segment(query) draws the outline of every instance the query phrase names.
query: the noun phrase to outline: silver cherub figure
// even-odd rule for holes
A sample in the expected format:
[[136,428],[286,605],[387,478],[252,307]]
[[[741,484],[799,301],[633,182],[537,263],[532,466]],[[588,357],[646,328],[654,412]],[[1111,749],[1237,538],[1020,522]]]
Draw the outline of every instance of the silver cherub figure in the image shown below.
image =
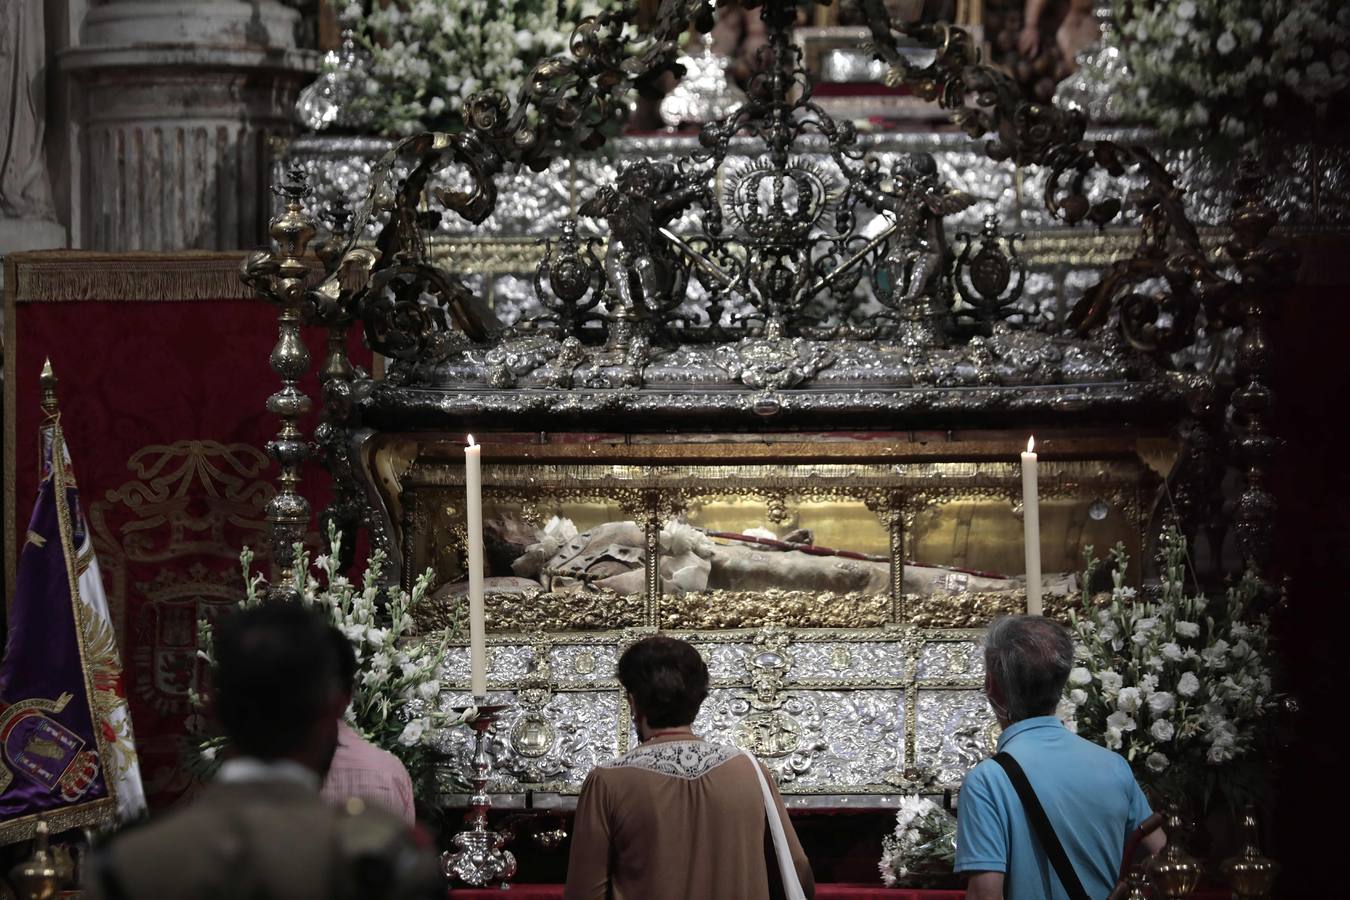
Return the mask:
[[601,187],[594,196],[579,208],[579,213],[592,218],[603,218],[608,224],[608,245],[603,263],[604,273],[618,309],[627,310],[640,319],[647,319],[666,311],[681,302],[688,269],[661,231],[698,200],[705,198],[708,192],[705,186],[683,184],[673,166],[642,160],[626,166],[619,174],[614,184]]
[[866,183],[853,188],[861,200],[876,211],[894,217],[894,235],[881,266],[889,282],[879,298],[905,322],[906,344],[924,347],[938,346],[945,340],[945,321],[951,306],[951,287],[944,283],[952,264],[941,219],[970,207],[977,199],[963,191],[951,189],[941,182],[934,159],[929,153],[912,153],[899,157],[892,166],[889,191]]

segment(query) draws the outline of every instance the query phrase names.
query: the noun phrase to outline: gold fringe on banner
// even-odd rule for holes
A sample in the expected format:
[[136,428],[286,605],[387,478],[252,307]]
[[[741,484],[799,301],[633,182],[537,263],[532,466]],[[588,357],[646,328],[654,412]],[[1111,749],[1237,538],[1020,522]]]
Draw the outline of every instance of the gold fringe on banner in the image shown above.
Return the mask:
[[243,299],[253,299],[257,295],[239,280],[239,265],[245,254],[241,252],[98,253],[74,251],[49,251],[14,255],[16,281],[12,288],[13,303],[88,301],[113,302],[174,302]]

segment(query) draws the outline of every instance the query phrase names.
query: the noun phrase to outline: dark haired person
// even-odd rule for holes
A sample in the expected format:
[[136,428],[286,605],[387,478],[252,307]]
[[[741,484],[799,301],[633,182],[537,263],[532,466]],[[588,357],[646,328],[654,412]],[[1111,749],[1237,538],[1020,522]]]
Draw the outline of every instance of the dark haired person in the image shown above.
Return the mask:
[[[1073,663],[1074,646],[1066,628],[1041,616],[1017,616],[998,619],[989,627],[985,649],[987,698],[1003,730],[997,749],[1012,757],[1025,775],[1086,896],[1099,900],[1113,891],[1127,838],[1152,812],[1124,757],[1072,734],[1055,714]],[[967,900],[1064,900],[1071,896],[1048,857],[1008,772],[994,758],[981,762],[966,777],[958,798],[956,872],[968,874]],[[1152,854],[1166,842],[1161,830],[1145,838],[1144,848]]]
[[219,897],[331,900],[335,898],[384,898],[388,900],[444,900],[445,887],[430,848],[397,817],[354,803],[339,811],[320,796],[319,786],[337,747],[337,721],[347,706],[335,646],[322,619],[298,604],[266,604],[231,614],[216,631],[214,693],[217,714],[229,740],[232,756],[223,763],[216,779],[195,802],[145,826],[125,832],[95,854],[87,877],[86,896],[114,900],[178,900]]
[[[325,798],[341,805],[354,798],[401,817],[411,826],[415,823],[415,809],[411,779],[406,768],[398,758],[388,751],[375,746],[365,739],[343,720],[339,718],[336,751],[323,783],[322,793]],[[339,628],[329,625],[328,633],[338,659],[339,679],[348,706],[354,691],[357,663],[355,652],[350,642]]]
[[690,727],[708,691],[708,669],[697,651],[686,642],[656,635],[632,644],[619,660],[618,677],[624,687],[641,743],[622,758],[594,769],[583,786],[578,804],[564,900],[757,900],[809,898],[815,894],[811,870],[771,778],[755,759],[737,748],[705,742]]

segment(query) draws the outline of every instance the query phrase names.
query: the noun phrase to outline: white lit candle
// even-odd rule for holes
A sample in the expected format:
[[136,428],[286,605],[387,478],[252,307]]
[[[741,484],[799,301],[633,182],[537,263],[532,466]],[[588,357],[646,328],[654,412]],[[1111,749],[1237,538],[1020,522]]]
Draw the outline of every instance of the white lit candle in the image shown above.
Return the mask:
[[468,560],[471,692],[475,698],[485,697],[487,691],[483,570],[483,540],[481,486],[481,447],[476,444],[470,434],[465,450],[466,466],[465,478],[467,521],[467,556]]
[[1027,609],[1027,615],[1042,615],[1041,580],[1037,455],[1034,451],[1034,438],[1029,438],[1026,452],[1021,453],[1022,477]]

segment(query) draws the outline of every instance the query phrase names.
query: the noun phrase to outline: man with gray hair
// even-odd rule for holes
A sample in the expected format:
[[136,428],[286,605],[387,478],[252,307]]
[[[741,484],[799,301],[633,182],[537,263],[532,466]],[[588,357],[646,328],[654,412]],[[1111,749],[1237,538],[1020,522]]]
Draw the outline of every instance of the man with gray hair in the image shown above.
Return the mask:
[[[959,797],[955,871],[968,874],[967,900],[1105,899],[1116,885],[1118,868],[1127,837],[1150,816],[1150,808],[1124,757],[1074,735],[1055,715],[1073,662],[1074,646],[1066,628],[1041,616],[1017,616],[997,619],[989,628],[985,648],[987,698],[1003,731],[998,743],[998,755],[977,765],[965,779]],[[1156,853],[1166,840],[1159,830],[1144,839],[1146,852]]]

